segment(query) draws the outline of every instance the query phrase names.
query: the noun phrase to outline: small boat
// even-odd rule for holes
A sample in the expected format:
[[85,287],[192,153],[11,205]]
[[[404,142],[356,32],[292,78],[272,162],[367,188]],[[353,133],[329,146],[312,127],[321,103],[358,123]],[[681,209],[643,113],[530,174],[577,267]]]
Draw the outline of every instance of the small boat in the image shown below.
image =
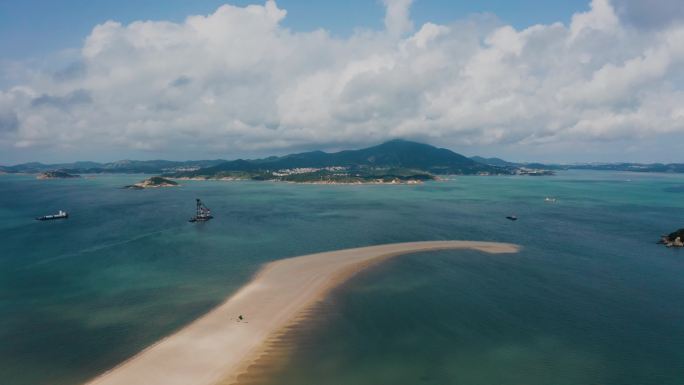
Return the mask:
[[545,200],[545,202],[550,203],[556,203],[557,199],[555,198],[550,197],[546,197]]
[[193,217],[188,221],[193,223],[196,222],[204,222],[209,220],[213,218],[213,217],[209,208],[208,208],[202,203],[200,199],[196,199],[196,216]]
[[63,219],[67,219],[69,215],[68,214],[68,213],[62,210],[58,210],[60,211],[56,214],[49,215],[38,217],[37,216],[36,220],[44,221],[49,220]]
[[518,220],[517,216],[513,215],[509,216],[507,216],[506,219],[508,219],[512,221],[516,221]]

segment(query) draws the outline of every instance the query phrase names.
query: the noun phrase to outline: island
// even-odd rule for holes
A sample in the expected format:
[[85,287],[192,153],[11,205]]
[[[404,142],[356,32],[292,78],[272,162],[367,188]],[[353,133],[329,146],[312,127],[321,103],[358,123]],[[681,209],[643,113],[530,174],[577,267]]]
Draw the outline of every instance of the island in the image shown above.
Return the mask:
[[310,184],[418,184],[438,178],[425,171],[399,168],[367,168],[334,166],[321,168],[313,167],[293,168],[272,170],[236,171],[224,170],[213,173],[184,173],[173,176],[182,180],[222,180],[227,181],[244,180],[271,181]]
[[253,180],[316,184],[417,184],[438,179],[437,175],[512,175],[516,172],[513,168],[493,166],[479,163],[462,155],[449,150],[420,143],[402,140],[394,140],[375,146],[357,150],[347,150],[331,153],[316,151],[248,160],[240,159],[194,170],[163,174],[176,179],[211,180]]
[[684,247],[684,227],[668,235],[663,235],[659,243],[663,244],[667,247]]
[[[346,167],[352,170],[372,170],[376,174],[380,169],[403,168],[423,171],[432,175],[476,175],[480,176],[503,175],[534,176],[546,177],[555,175],[557,171],[576,170],[616,171],[647,173],[684,173],[684,163],[654,163],[650,164],[634,163],[600,163],[552,164],[532,162],[512,162],[500,158],[476,156],[466,157],[450,150],[412,141],[396,139],[373,147],[329,153],[321,151],[314,151],[255,159],[227,160],[223,159],[175,161],[167,160],[122,160],[104,163],[88,161],[48,164],[33,162],[11,165],[0,165],[0,174],[28,173],[33,174],[50,172],[58,170],[72,174],[131,173],[157,174],[170,176],[178,179],[255,180],[280,180],[271,173],[301,168],[325,169],[331,167]],[[329,183],[377,183],[377,179],[360,177],[363,181],[329,177]],[[316,175],[311,175],[309,183],[313,183]],[[391,181],[395,178],[384,178]]]
[[430,180],[436,180],[439,176],[462,175],[487,176],[497,175],[552,176],[556,170],[564,170],[573,168],[568,166],[509,162],[499,158],[467,157],[451,150],[413,141],[396,139],[371,147],[333,152],[313,151],[254,159],[226,160],[222,159],[173,161],[167,160],[123,160],[105,163],[86,161],[52,164],[33,162],[9,166],[0,165],[0,173],[38,173],[58,170],[72,174],[135,173],[158,175],[174,179],[213,180],[234,180],[279,181],[295,183],[334,184],[415,184]]
[[554,171],[545,169],[539,169],[533,168],[521,167],[516,170],[516,175],[533,176],[552,176],[556,175]]
[[145,189],[152,188],[171,187],[178,186],[178,183],[172,180],[168,179],[159,176],[155,176],[131,185],[125,186],[125,188],[132,189]]
[[48,171],[40,173],[36,178],[39,179],[63,179],[78,178],[81,176],[79,175],[71,174],[67,172],[59,170],[55,170],[57,171]]

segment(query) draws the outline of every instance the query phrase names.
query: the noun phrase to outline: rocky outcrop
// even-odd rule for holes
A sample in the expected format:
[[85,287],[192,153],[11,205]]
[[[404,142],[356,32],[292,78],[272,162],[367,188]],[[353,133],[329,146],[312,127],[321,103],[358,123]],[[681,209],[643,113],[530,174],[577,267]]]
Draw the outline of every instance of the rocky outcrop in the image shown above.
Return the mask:
[[79,178],[80,176],[78,175],[70,174],[64,171],[60,171],[59,170],[55,171],[49,171],[41,173],[35,178],[40,179],[60,179]]
[[178,186],[178,183],[174,181],[162,177],[156,176],[142,181],[132,185],[126,186],[124,188],[135,189],[146,189],[150,188],[171,187]]
[[680,247],[678,248],[684,247],[684,228],[676,231],[668,235],[664,235],[659,243],[663,244],[667,247]]

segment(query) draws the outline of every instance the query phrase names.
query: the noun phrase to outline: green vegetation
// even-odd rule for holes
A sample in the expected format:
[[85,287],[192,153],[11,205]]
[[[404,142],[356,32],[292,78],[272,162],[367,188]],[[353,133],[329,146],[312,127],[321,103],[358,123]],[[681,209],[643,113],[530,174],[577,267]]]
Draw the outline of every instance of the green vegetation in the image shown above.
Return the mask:
[[461,175],[482,175],[513,174],[515,170],[511,168],[493,166],[480,163],[454,152],[425,144],[401,140],[394,140],[380,145],[358,150],[350,150],[331,153],[317,151],[253,160],[239,160],[225,162],[214,166],[191,171],[167,174],[177,178],[273,180],[304,183],[408,183],[435,179],[434,175],[456,174]]
[[290,169],[273,171],[267,170],[243,171],[218,171],[214,173],[205,170],[201,170],[197,172],[176,174],[172,177],[205,180],[211,179],[218,180],[244,180],[267,181],[278,181],[299,183],[413,183],[435,179],[434,175],[418,170],[395,168],[377,168],[363,167],[361,168],[328,168],[318,169],[314,168],[304,169]]
[[44,172],[38,175],[37,178],[40,179],[60,179],[77,178],[81,177],[78,175],[74,175],[66,172],[64,171],[58,170],[56,171],[50,171]]
[[469,158],[449,150],[420,143],[402,140],[393,140],[376,146],[358,150],[349,150],[332,153],[313,151],[277,157],[273,156],[261,159],[227,161],[222,159],[210,160],[184,161],[152,160],[146,161],[124,160],[109,163],[79,162],[57,164],[25,163],[12,166],[0,166],[0,173],[38,173],[58,170],[72,174],[99,173],[135,173],[160,174],[183,178],[213,179],[218,178],[254,179],[259,180],[270,179],[269,172],[299,168],[313,168],[322,169],[330,167],[360,168],[364,167],[381,169],[404,168],[417,170],[434,175],[507,175],[511,174],[540,176],[553,175],[552,170],[578,169],[641,172],[684,173],[684,163],[663,164],[659,163],[649,164],[632,163],[578,164],[571,165],[509,162],[499,158],[487,158],[476,156]]
[[302,183],[414,183],[436,179],[431,174],[415,170],[397,168],[390,169],[364,168],[366,169],[344,170],[327,170],[325,169],[312,172],[293,174],[270,178],[272,179],[289,182]]
[[142,181],[132,185],[126,186],[124,188],[135,189],[141,189],[163,187],[169,187],[178,186],[177,182],[158,176],[154,176]]
[[172,186],[178,185],[178,183],[174,181],[158,176],[155,176],[148,179],[147,180],[148,184],[153,186],[170,185],[174,185]]
[[195,171],[193,172],[184,172],[172,174],[168,174],[169,177],[172,177],[184,179],[189,179],[206,180],[210,179],[233,180],[268,180],[272,175],[271,173],[256,171],[251,172],[247,171],[222,171],[210,172],[205,169]]

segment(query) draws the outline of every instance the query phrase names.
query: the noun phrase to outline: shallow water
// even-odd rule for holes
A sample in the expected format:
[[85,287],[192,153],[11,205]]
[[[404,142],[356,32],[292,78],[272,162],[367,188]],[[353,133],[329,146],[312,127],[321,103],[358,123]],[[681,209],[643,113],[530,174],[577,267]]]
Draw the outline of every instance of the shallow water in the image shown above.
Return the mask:
[[[448,181],[417,186],[344,186],[300,185],[263,182],[185,182],[178,188],[138,191],[118,188],[143,178],[129,175],[99,176],[92,179],[37,181],[30,176],[2,175],[0,183],[0,384],[76,384],[106,369],[199,316],[245,283],[264,261],[307,253],[383,243],[440,239],[465,239],[515,242],[525,247],[519,255],[494,256],[470,252],[442,252],[404,256],[360,274],[323,303],[325,310],[287,364],[269,383],[276,384],[572,384],[680,384],[684,367],[684,279],[684,250],[670,250],[654,244],[659,235],[684,226],[684,176],[583,171],[562,173],[555,177],[457,177]],[[188,224],[198,196],[214,211],[217,218],[205,224]],[[38,222],[31,218],[61,209],[71,212],[70,220]],[[558,198],[556,204],[544,203],[546,195]],[[504,218],[513,213],[521,219],[515,223]]]

